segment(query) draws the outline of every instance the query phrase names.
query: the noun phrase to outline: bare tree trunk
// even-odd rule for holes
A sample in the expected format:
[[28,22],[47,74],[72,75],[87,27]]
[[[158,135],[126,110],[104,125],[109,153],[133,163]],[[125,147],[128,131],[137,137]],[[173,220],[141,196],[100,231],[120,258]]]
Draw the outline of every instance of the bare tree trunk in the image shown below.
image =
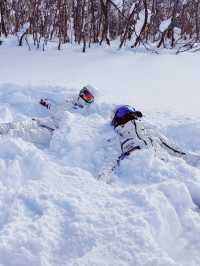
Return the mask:
[[147,1],[145,0],[143,0],[144,8],[145,12],[145,16],[143,25],[139,34],[136,39],[135,43],[130,47],[132,48],[137,47],[137,46],[142,39],[142,35],[144,32],[146,28],[148,21],[148,12]]
[[1,28],[0,31],[2,28],[2,32],[5,36],[6,38],[8,35],[6,28],[5,21],[4,22],[5,10],[5,0],[0,0],[0,12],[1,18],[1,22],[0,26],[1,24]]
[[104,39],[105,39],[107,44],[110,45],[110,41],[108,37],[108,30],[109,26],[108,19],[109,0],[105,0],[106,2],[104,5],[104,0],[100,0],[101,2],[101,6],[104,17],[104,23],[103,27],[102,36],[100,43],[101,45]]
[[120,49],[123,45],[127,37],[128,32],[131,25],[131,21],[135,13],[135,8],[134,8],[128,18],[124,32],[123,36],[120,43],[119,47]]
[[196,1],[195,6],[195,25],[196,27],[195,26],[196,32],[196,41],[199,41],[199,1]]
[[[28,32],[28,30],[26,30],[21,36],[19,40],[19,46],[22,46],[23,44],[23,40],[26,36]],[[30,46],[29,45],[29,47],[30,47]]]

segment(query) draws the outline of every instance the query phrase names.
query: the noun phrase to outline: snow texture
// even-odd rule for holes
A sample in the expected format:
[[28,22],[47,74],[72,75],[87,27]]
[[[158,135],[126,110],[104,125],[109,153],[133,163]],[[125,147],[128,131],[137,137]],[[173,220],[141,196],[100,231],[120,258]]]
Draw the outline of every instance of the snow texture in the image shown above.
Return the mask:
[[5,59],[0,78],[0,122],[26,121],[32,118],[47,118],[50,112],[38,104],[40,98],[52,98],[56,103],[75,94],[81,86],[90,83],[98,89],[95,104],[88,109],[76,110],[68,109],[62,115],[62,122],[53,135],[43,139],[27,139],[14,135],[1,135],[0,143],[0,266],[68,266],[72,265],[113,266],[131,265],[138,266],[200,266],[200,212],[200,168],[191,166],[181,159],[168,156],[165,163],[148,150],[136,151],[122,161],[120,167],[113,175],[111,185],[96,179],[104,164],[120,153],[119,141],[110,124],[112,111],[116,103],[132,104],[145,113],[145,120],[152,123],[160,132],[170,138],[185,150],[200,153],[200,123],[197,95],[192,94],[196,89],[195,84],[199,84],[199,75],[196,75],[199,56],[187,55],[176,57],[172,55],[150,55],[142,53],[137,54],[126,51],[117,53],[113,50],[99,50],[94,48],[86,55],[79,53],[77,49],[58,52],[52,49],[44,53],[13,48],[10,44],[0,48],[1,57]]

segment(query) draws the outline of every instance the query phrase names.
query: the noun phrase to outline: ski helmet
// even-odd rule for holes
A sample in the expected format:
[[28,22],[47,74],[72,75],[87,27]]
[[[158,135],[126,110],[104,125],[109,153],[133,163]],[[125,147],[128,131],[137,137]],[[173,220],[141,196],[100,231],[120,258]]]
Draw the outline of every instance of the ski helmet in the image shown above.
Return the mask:
[[112,120],[111,124],[115,127],[119,126],[124,124],[131,120],[137,119],[141,117],[142,117],[142,113],[140,111],[136,111],[134,107],[128,105],[124,105],[119,107],[115,110],[114,117]]
[[86,103],[92,103],[94,101],[94,97],[93,95],[87,87],[83,87],[80,91],[79,93],[79,97],[83,99]]

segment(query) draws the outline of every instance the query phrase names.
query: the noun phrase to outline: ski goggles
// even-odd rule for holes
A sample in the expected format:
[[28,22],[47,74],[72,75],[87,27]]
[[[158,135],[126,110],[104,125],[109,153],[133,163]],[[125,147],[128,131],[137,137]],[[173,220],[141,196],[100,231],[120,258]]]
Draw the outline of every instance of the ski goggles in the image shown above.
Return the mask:
[[79,96],[85,101],[88,103],[90,103],[94,101],[94,97],[90,91],[86,88],[83,88],[80,92]]

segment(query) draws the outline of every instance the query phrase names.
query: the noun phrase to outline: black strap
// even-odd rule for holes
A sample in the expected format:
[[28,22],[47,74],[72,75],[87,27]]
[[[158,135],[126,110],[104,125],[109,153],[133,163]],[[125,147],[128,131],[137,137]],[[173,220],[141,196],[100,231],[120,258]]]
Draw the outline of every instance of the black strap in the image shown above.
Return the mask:
[[186,155],[186,153],[179,151],[174,148],[170,146],[165,142],[161,139],[163,138],[160,138],[161,143],[166,147],[174,152],[182,155]]
[[133,138],[129,138],[127,139],[121,143],[121,150],[123,150],[123,145],[127,142],[131,140],[135,140]]
[[134,125],[136,134],[138,138],[138,139],[142,140],[145,144],[146,146],[147,144],[147,142],[139,136],[139,134],[137,130],[137,126],[135,120],[132,120],[132,122]]
[[39,127],[45,128],[52,132],[56,129],[54,129],[45,125],[40,124]]
[[141,149],[139,145],[134,147],[133,148],[126,152],[121,154],[118,159],[118,163],[121,161],[119,160],[123,160],[125,157],[130,155],[133,151]]

